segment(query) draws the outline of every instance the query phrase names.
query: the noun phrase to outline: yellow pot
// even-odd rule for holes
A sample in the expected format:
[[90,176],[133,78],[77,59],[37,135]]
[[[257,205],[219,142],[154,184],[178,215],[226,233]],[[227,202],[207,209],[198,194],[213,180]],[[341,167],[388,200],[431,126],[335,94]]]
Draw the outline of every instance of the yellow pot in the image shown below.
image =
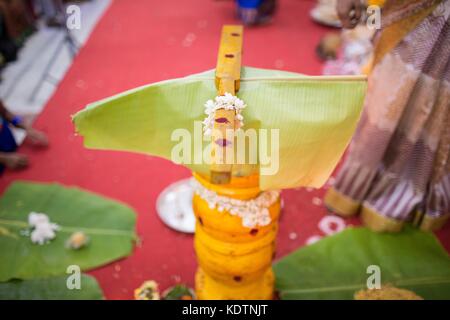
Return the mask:
[[268,268],[266,272],[256,281],[239,286],[224,285],[224,282],[217,281],[210,277],[208,275],[205,271],[199,268],[195,277],[197,298],[201,300],[269,300],[273,298],[274,276],[272,269]]
[[387,0],[369,0],[368,3],[369,7],[371,5],[376,5],[382,7],[383,7],[386,1]]
[[[213,209],[209,208],[208,203],[197,195],[194,195],[193,202],[193,209],[197,219],[197,222],[204,228],[205,232],[221,241],[236,242],[249,242],[265,237],[268,233],[273,232],[274,226],[272,223],[265,226],[260,226],[253,228],[247,228],[242,225],[242,220],[240,217],[233,215],[226,211],[220,211],[215,208]],[[277,221],[280,211],[280,202],[278,199],[269,209],[270,216],[272,221]]]
[[[271,264],[275,251],[275,242],[278,226],[278,219],[280,212],[280,202],[278,198],[268,209],[272,220],[269,225],[250,228],[243,226],[241,218],[231,214],[225,210],[221,212],[215,208],[211,209],[206,201],[196,194],[193,199],[193,206],[197,221],[196,231],[194,243],[199,265],[196,277],[196,290],[198,299],[271,299],[273,294],[274,279]],[[195,174],[194,175],[198,182],[206,188],[215,192],[219,195],[241,200],[249,200],[257,197],[261,192],[258,187],[258,175],[243,177],[233,177],[230,183],[225,185],[212,185],[205,177]]]

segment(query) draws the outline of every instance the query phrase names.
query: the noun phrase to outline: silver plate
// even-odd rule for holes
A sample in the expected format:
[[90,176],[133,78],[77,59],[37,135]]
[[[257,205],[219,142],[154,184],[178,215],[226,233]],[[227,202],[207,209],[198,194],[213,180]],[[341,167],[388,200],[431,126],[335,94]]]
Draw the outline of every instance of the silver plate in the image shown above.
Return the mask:
[[176,182],[170,185],[163,190],[158,197],[156,203],[156,209],[160,218],[166,225],[175,230],[186,233],[195,233],[195,217],[192,206],[192,200],[194,192],[192,184],[193,178],[187,178]]
[[319,24],[331,27],[337,28],[341,28],[343,26],[342,25],[339,19],[335,20],[331,20],[324,18],[317,6],[316,8],[315,8],[310,11],[310,16],[314,22],[319,23]]

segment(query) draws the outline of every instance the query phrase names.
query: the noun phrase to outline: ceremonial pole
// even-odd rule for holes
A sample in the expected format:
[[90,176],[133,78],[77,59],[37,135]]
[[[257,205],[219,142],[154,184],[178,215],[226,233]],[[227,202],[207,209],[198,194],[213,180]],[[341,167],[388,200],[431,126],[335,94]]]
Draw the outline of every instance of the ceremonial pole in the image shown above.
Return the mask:
[[[280,202],[278,193],[270,194],[261,192],[259,188],[259,172],[254,166],[230,164],[225,161],[227,154],[234,151],[234,142],[221,144],[215,143],[219,139],[223,139],[228,131],[237,129],[236,110],[217,109],[215,113],[214,129],[212,133],[212,158],[211,173],[209,177],[193,173],[201,191],[194,194],[193,207],[197,222],[194,243],[199,265],[195,281],[197,298],[202,299],[273,299],[274,277],[271,265],[275,252],[275,241],[278,228],[278,219],[280,211]],[[242,48],[243,28],[239,26],[223,26],[216,70],[216,85],[219,97],[227,93],[234,95],[239,91]],[[244,225],[241,217],[232,213],[243,208],[256,208],[256,210],[268,210],[271,222],[263,226],[258,225],[249,227]],[[212,205],[207,200],[228,204],[227,209]]]

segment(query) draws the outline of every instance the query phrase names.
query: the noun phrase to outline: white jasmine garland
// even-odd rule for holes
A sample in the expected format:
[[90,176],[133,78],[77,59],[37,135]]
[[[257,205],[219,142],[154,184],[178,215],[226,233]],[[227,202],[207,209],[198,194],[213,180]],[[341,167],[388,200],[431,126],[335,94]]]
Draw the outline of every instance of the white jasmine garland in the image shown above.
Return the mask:
[[217,208],[218,211],[226,211],[233,215],[239,216],[242,220],[242,223],[244,227],[252,228],[258,226],[265,226],[271,223],[269,208],[279,197],[280,191],[264,191],[256,198],[248,200],[241,200],[219,195],[215,192],[203,187],[199,182],[194,181],[193,185],[196,194],[206,201],[211,209]]
[[41,245],[53,239],[56,235],[56,231],[59,230],[59,226],[55,223],[51,223],[48,216],[43,213],[30,212],[28,218],[28,222],[30,226],[33,230],[30,236],[32,242]]
[[226,95],[218,96],[213,100],[208,100],[205,104],[205,114],[207,115],[203,123],[203,130],[205,136],[211,136],[212,131],[214,126],[215,111],[219,109],[231,110],[235,110],[236,118],[239,128],[244,125],[243,119],[244,120],[243,116],[240,112],[247,106],[242,100],[235,96],[229,93],[224,93]]

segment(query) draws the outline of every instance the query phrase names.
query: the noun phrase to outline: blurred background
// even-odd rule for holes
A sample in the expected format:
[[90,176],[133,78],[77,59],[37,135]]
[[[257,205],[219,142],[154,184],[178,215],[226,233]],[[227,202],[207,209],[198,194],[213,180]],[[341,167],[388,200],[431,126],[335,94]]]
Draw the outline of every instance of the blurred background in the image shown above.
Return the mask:
[[[6,169],[0,179],[0,193],[14,181],[58,182],[70,186],[77,186],[128,204],[138,212],[137,232],[140,239],[131,257],[88,272],[99,281],[106,298],[115,299],[132,298],[134,289],[147,279],[156,279],[163,289],[178,283],[185,283],[192,287],[196,265],[191,235],[179,233],[166,227],[156,216],[155,200],[163,189],[172,183],[190,176],[189,170],[160,158],[121,152],[87,150],[82,145],[82,139],[75,135],[71,116],[90,103],[142,85],[213,69],[216,63],[221,28],[225,24],[245,24],[243,64],[247,66],[290,71],[311,75],[330,74],[362,74],[372,49],[370,40],[374,32],[363,27],[342,33],[333,0],[291,0],[267,1],[267,6],[255,10],[251,2],[227,0],[96,0],[74,1],[42,0],[0,0],[0,99],[6,109],[47,137],[46,149],[24,144],[17,150],[28,159],[22,171]],[[277,259],[296,249],[359,223],[356,218],[346,219],[328,215],[322,199],[325,192],[334,181],[332,177],[325,187],[319,190],[303,189],[283,191],[284,204],[278,242]],[[446,249],[450,250],[450,231],[448,226],[436,233]],[[25,130],[13,128],[15,139],[20,146],[25,137]],[[37,134],[38,143],[44,139]]]

